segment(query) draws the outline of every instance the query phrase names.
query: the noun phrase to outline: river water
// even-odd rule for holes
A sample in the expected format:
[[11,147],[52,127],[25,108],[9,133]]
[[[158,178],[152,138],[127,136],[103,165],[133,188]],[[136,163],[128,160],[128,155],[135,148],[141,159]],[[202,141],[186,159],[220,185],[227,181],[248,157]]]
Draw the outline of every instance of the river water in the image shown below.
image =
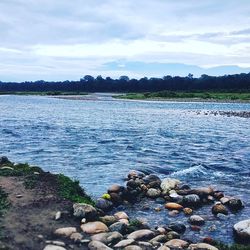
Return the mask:
[[[114,183],[124,184],[124,176],[132,169],[140,170],[150,173],[155,173],[163,177],[172,177],[177,178],[194,186],[212,186],[225,192],[230,195],[236,195],[245,201],[246,208],[232,218],[232,222],[249,217],[250,213],[250,119],[238,117],[232,117],[197,114],[197,111],[210,111],[214,110],[227,111],[250,111],[250,104],[228,103],[151,102],[116,100],[107,95],[101,94],[84,101],[58,99],[49,97],[29,96],[0,96],[0,155],[6,155],[12,160],[18,162],[26,162],[40,166],[44,169],[56,173],[62,173],[80,181],[86,191],[96,197],[104,193],[108,186]],[[155,220],[159,219],[151,217]]]

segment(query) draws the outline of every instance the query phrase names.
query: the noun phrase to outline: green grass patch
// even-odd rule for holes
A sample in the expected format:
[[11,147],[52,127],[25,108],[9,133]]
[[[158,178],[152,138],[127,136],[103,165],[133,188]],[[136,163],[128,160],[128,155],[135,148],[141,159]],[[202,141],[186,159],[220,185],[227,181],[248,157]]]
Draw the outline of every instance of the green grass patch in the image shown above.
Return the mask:
[[69,178],[69,177],[62,175],[64,174],[59,174],[58,176],[57,174],[57,179],[59,195],[63,198],[67,199],[73,202],[84,203],[90,204],[91,205],[95,205],[94,201],[87,195],[86,194],[84,190],[80,187],[79,182],[80,181],[74,181]]

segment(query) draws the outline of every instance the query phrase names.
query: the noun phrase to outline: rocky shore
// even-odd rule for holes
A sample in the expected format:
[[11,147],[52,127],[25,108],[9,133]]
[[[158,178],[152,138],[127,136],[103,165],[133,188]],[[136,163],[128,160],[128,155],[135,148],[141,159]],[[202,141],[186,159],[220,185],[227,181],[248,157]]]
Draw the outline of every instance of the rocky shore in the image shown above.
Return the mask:
[[185,236],[187,225],[177,220],[169,224],[158,225],[152,229],[144,220],[131,218],[122,208],[138,203],[142,200],[156,201],[162,205],[155,208],[155,212],[162,210],[166,211],[165,216],[174,216],[181,213],[185,216],[189,229],[196,231],[201,230],[207,222],[205,217],[200,216],[196,212],[201,206],[210,206],[210,215],[219,218],[225,218],[232,213],[237,213],[244,209],[244,202],[236,197],[232,197],[210,187],[192,188],[187,183],[182,183],[178,180],[169,178],[161,179],[157,176],[152,174],[147,175],[137,171],[129,171],[124,187],[114,183],[101,197],[94,201],[80,188],[79,184],[61,175],[54,175],[43,171],[37,167],[33,167],[23,164],[14,164],[5,157],[0,157],[0,188],[7,196],[0,196],[0,204],[8,204],[8,206],[0,206],[1,222],[1,228],[0,249],[35,249],[54,250],[77,249],[116,249],[135,250],[148,249],[171,250],[180,249],[199,250],[250,249],[250,219],[239,222],[232,226],[236,241],[244,245],[225,246],[220,244],[210,237],[204,237],[202,241]]

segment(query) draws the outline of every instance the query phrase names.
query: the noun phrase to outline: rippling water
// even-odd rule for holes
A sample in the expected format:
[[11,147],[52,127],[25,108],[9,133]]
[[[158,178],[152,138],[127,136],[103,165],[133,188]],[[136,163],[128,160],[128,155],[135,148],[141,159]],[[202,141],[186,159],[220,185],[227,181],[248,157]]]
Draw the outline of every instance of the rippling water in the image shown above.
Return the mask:
[[136,169],[156,173],[162,177],[170,176],[178,178],[195,186],[202,186],[211,185],[230,194],[235,194],[244,199],[248,207],[236,219],[249,217],[250,183],[250,120],[245,118],[207,115],[198,115],[193,111],[208,110],[250,110],[250,104],[193,103],[149,102],[112,100],[105,97],[98,100],[78,101],[39,97],[15,96],[0,96],[0,110],[1,114],[0,127],[0,155],[5,155],[16,162],[27,162],[41,166],[45,169],[57,173],[63,173],[80,181],[87,191],[95,196],[102,194],[112,183],[123,183],[123,178],[130,169]]

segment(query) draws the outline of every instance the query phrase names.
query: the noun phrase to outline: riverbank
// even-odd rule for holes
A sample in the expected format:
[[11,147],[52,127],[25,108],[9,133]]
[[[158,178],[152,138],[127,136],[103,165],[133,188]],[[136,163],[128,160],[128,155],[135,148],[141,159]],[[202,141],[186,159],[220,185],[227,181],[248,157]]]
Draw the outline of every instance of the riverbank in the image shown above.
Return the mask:
[[[140,172],[130,171],[125,186],[115,185],[111,186],[103,196],[94,202],[84,191],[79,184],[62,175],[55,175],[44,171],[40,168],[30,166],[26,164],[14,164],[5,157],[0,157],[0,194],[1,228],[0,249],[44,249],[48,250],[81,249],[162,249],[208,249],[212,250],[237,249],[248,250],[248,246],[235,245],[230,247],[219,245],[210,237],[203,237],[203,243],[198,243],[198,238],[189,238],[185,235],[185,231],[192,230],[196,232],[203,231],[207,222],[206,218],[196,214],[197,207],[207,205],[211,206],[211,215],[215,216],[220,220],[226,218],[229,214],[238,212],[244,209],[242,201],[233,197],[228,197],[221,192],[208,188],[192,189],[187,185],[181,185],[177,179],[168,179],[160,180],[156,175],[146,175]],[[139,204],[142,199],[152,202],[157,200],[155,212],[165,211],[164,216],[175,217],[175,223],[167,225],[159,225],[155,228],[151,228],[143,219],[131,219],[124,211],[133,204]],[[188,227],[178,220],[178,214],[182,214],[188,222]],[[250,240],[243,233],[241,240]],[[144,211],[148,211],[144,206]]]

